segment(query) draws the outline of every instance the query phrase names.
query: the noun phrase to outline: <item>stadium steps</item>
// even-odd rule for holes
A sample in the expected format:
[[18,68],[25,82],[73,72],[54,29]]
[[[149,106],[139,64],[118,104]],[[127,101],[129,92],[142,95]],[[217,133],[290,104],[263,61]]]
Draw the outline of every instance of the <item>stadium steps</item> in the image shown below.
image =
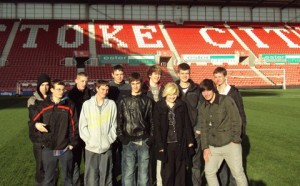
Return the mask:
[[[228,24],[224,24],[225,28],[227,28],[227,29],[231,34],[239,43],[246,51],[249,51],[250,57],[249,55],[250,60],[248,61],[256,61],[257,59],[257,57],[253,52],[241,38],[234,32]],[[251,66],[255,64],[249,64]]]
[[250,66],[251,69],[261,78],[267,83],[273,85],[274,87],[275,84],[261,72],[257,69],[254,67]]
[[168,33],[164,27],[165,26],[161,23],[158,23],[158,25],[168,45],[170,49],[174,54],[176,58],[176,61],[180,61],[180,57],[178,52],[175,47]]
[[9,54],[10,50],[12,47],[14,40],[20,24],[20,22],[15,22],[13,25],[12,29],[10,33],[7,41],[3,50],[2,55],[2,61],[6,61]]
[[94,23],[89,22],[88,25],[89,41],[89,52],[92,58],[96,58],[97,57],[96,50],[96,43],[95,32],[95,28]]

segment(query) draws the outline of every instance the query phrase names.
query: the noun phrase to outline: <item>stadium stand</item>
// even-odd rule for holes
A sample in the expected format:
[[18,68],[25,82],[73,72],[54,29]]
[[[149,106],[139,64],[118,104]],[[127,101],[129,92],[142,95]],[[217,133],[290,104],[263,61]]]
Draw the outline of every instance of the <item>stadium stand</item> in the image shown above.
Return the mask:
[[228,31],[222,23],[208,22],[186,22],[182,25],[178,25],[175,23],[169,23],[163,24],[173,42],[179,54],[234,54],[236,50],[243,50],[243,48],[236,40]]
[[[252,64],[248,63],[233,65],[217,63],[226,67],[229,71],[229,83],[241,87],[255,87],[278,86],[283,84],[282,79],[271,77],[261,77],[275,75],[271,71],[258,73],[259,69],[286,69],[286,86],[300,86],[299,76],[300,72],[299,63],[279,65],[271,65],[260,59],[261,54],[281,54],[288,55],[299,54],[300,43],[299,36],[300,30],[299,24],[269,23],[234,23],[212,22],[186,22],[178,24],[172,22],[118,21],[97,21],[93,22],[77,20],[21,20],[1,20],[0,25],[1,46],[0,51],[4,49],[8,42],[12,42],[5,66],[0,68],[0,73],[6,77],[0,86],[0,90],[14,90],[18,81],[34,80],[42,72],[47,72],[50,76],[63,79],[72,82],[77,69],[72,63],[69,67],[65,66],[65,57],[72,58],[74,51],[88,51],[96,58],[100,55],[156,55],[160,51],[170,51],[178,54],[179,58],[169,62],[176,64],[182,61],[181,56],[185,54],[210,55],[219,55],[234,54],[238,51],[248,51],[256,56],[258,60]],[[199,83],[203,78],[212,78],[212,72],[216,65],[194,61],[189,61],[192,65],[192,79]],[[92,79],[111,79],[111,64],[95,64],[91,66],[87,65],[86,70]],[[125,74],[126,78],[132,71],[138,71],[146,78],[147,65],[133,65],[125,64]],[[164,72],[162,79],[165,83],[176,78],[171,76],[167,67],[161,66]],[[19,23],[15,37],[11,39],[10,33],[15,23]],[[31,89],[33,85],[24,83],[25,88]],[[91,43],[91,34],[95,37],[95,43]]]

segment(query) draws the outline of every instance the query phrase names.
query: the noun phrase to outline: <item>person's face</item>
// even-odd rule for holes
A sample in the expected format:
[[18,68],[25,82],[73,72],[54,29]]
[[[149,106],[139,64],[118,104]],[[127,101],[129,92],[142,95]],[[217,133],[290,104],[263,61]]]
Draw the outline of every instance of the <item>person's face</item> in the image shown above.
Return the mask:
[[50,87],[48,82],[45,82],[41,84],[39,88],[39,90],[43,96],[46,96],[47,92],[48,92]]
[[154,72],[150,75],[149,76],[150,81],[156,84],[158,84],[159,80],[160,82],[161,74],[157,73],[158,72]]
[[179,70],[178,75],[178,76],[180,80],[180,81],[185,83],[188,82],[188,81],[190,77],[190,71],[188,70]]
[[88,77],[84,76],[77,76],[76,80],[75,81],[76,85],[78,90],[84,90],[86,88],[88,81]]
[[214,97],[215,93],[211,90],[205,90],[203,91],[202,92],[202,96],[203,96],[205,100],[210,101],[214,101],[212,100]]
[[105,85],[101,85],[100,87],[96,88],[97,94],[98,97],[103,99],[107,96],[109,88],[109,87]]
[[57,99],[61,99],[63,97],[65,90],[64,88],[66,87],[63,85],[54,85],[53,89],[52,87],[51,90],[53,98]]
[[115,70],[112,74],[112,76],[114,80],[115,83],[118,84],[119,84],[123,81],[124,77],[124,72],[119,70]]
[[139,81],[133,81],[130,83],[131,87],[131,91],[133,95],[138,94],[141,92],[141,82]]
[[218,86],[222,85],[226,83],[226,76],[223,75],[223,73],[218,73],[214,74],[214,80],[217,86]]
[[177,97],[177,95],[175,94],[170,94],[172,95],[167,95],[166,97],[166,101],[170,103],[174,103],[176,101]]

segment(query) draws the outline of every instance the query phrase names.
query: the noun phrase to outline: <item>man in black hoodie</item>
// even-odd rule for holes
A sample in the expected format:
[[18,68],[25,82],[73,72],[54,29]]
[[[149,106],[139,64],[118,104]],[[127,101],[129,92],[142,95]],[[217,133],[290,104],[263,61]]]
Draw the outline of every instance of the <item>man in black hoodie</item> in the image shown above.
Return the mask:
[[186,63],[182,63],[178,65],[178,67],[177,74],[179,78],[180,79],[175,82],[178,86],[180,91],[180,96],[179,94],[180,99],[184,101],[186,103],[188,111],[189,117],[191,121],[192,126],[194,130],[195,140],[195,154],[193,153],[189,153],[192,157],[191,163],[188,163],[189,167],[187,181],[187,185],[200,186],[202,182],[201,179],[201,175],[202,171],[201,169],[203,165],[200,144],[200,136],[196,133],[195,129],[198,112],[197,108],[199,103],[203,101],[202,97],[200,94],[199,86],[190,79],[190,75],[191,71],[190,66]]
[[[78,118],[77,118],[79,121],[79,118],[83,103],[87,100],[88,100],[95,94],[92,90],[87,87],[88,83],[88,77],[87,73],[83,72],[79,72],[76,77],[75,82],[76,83],[74,87],[69,91],[68,95],[69,99],[73,101],[75,105],[77,113]],[[76,186],[80,186],[83,182],[80,178],[80,168],[82,157],[82,155],[85,159],[84,149],[85,147],[85,143],[79,138],[79,142],[77,147],[73,149],[73,169],[74,167],[73,176],[73,185]]]
[[[29,127],[29,136],[33,144],[33,152],[36,164],[35,183],[36,186],[41,186],[44,179],[44,171],[42,161],[42,152],[41,133],[37,130],[33,128]],[[38,77],[36,90],[33,95],[28,99],[27,104],[27,108],[28,106],[30,120],[34,118],[31,117],[35,114],[35,110],[33,109],[35,104],[38,104],[38,102],[44,101],[49,94],[50,90],[51,81],[50,77],[46,74],[40,74],[40,76]],[[30,126],[30,121],[29,124]]]

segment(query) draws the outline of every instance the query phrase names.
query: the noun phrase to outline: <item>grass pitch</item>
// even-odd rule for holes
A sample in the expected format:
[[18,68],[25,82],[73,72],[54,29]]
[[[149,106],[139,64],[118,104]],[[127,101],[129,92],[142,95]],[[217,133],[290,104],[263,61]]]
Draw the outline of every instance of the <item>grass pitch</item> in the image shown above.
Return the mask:
[[[300,89],[277,90],[273,90],[241,90],[243,97],[246,114],[248,123],[247,127],[248,145],[247,149],[243,149],[247,152],[247,174],[250,181],[250,185],[257,186],[300,186],[300,144]],[[28,119],[28,112],[26,107],[27,97],[0,97],[0,173],[0,186],[18,186],[22,185],[29,186],[34,185],[34,166],[35,164],[32,151],[32,145],[29,139],[27,123]]]

